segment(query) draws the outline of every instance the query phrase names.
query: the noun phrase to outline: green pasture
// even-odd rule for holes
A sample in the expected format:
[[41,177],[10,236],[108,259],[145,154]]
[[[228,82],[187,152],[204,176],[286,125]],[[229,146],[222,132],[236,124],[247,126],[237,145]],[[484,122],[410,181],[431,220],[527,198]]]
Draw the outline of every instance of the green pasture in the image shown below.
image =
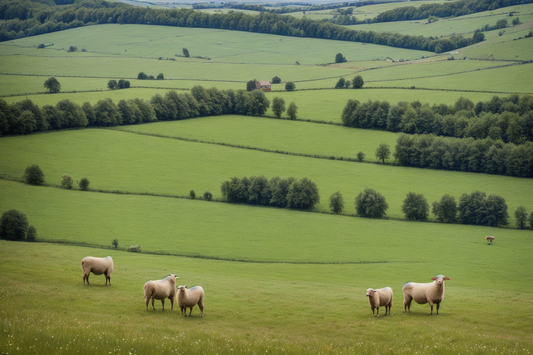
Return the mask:
[[[461,49],[459,49],[459,53],[471,58],[491,60],[516,60],[529,61],[533,60],[533,38],[523,38],[531,30],[524,30],[518,33],[508,34],[507,37],[510,40],[498,42],[498,38],[495,38],[489,42],[483,45],[478,44]],[[522,37],[522,40],[517,38]]]
[[[501,93],[521,93],[528,94],[533,92],[532,82],[533,78],[532,63],[520,65],[461,73],[443,76],[424,78],[417,78],[402,80],[393,80],[367,83],[369,87],[373,86],[382,87],[409,87],[414,86],[418,88],[456,90],[479,91],[491,91]],[[465,97],[469,97],[470,93],[465,93]]]
[[[210,191],[216,199],[221,199],[220,187],[222,182],[234,176],[240,177],[257,175],[301,178],[306,177],[317,183],[321,199],[315,210],[329,213],[329,196],[339,190],[346,200],[344,214],[355,214],[354,198],[366,188],[375,189],[385,196],[389,205],[387,216],[394,218],[403,218],[400,205],[409,191],[423,194],[430,204],[447,193],[458,198],[464,193],[470,193],[477,190],[504,197],[509,208],[510,222],[514,226],[514,212],[519,205],[523,205],[530,211],[533,207],[533,180],[504,176],[400,167],[396,166],[311,158],[172,139],[155,137],[104,129],[84,129],[72,131],[53,132],[17,137],[5,137],[0,140],[0,173],[16,178],[22,176],[25,167],[37,163],[45,173],[46,183],[57,187],[64,173],[70,174],[75,181],[85,177],[90,181],[90,188],[99,190],[183,196],[188,196],[191,189],[201,196],[206,191]],[[379,142],[390,140],[390,132],[376,132],[375,144],[355,145],[348,143],[354,149],[350,157],[354,158],[358,151],[364,151],[368,161],[375,161],[374,152]],[[311,149],[306,146],[315,144],[311,138],[295,137],[302,140],[302,153]],[[263,131],[264,137],[277,135],[281,128],[271,125],[271,129]],[[253,147],[261,147],[269,143],[257,143]],[[206,133],[202,139],[209,142],[210,138]],[[259,119],[249,116],[250,121]],[[337,127],[339,131],[347,129],[342,127]],[[323,140],[322,146],[330,144]],[[162,130],[167,136],[168,129]],[[334,134],[331,139],[339,139]],[[365,131],[360,134],[372,134]]]

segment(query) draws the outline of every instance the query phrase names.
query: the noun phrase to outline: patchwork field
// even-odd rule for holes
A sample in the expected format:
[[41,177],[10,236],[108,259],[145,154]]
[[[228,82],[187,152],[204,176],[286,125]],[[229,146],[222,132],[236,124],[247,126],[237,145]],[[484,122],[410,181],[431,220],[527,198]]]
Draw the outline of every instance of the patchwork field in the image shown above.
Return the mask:
[[[281,97],[298,105],[298,120],[274,119],[270,109],[265,117],[221,116],[107,128],[88,128],[0,138],[0,214],[13,208],[24,212],[39,234],[37,243],[0,241],[0,354],[32,354],[158,353],[390,354],[529,354],[533,348],[533,320],[532,229],[517,230],[514,212],[520,204],[533,212],[533,179],[402,167],[379,164],[374,151],[381,142],[394,148],[398,134],[338,126],[343,107],[349,99],[453,104],[461,95],[475,102],[491,100],[492,95],[533,94],[532,38],[523,38],[533,27],[532,4],[450,19],[443,19],[431,24],[405,22],[357,26],[353,28],[431,36],[468,32],[517,11],[522,25],[485,33],[486,41],[449,53],[440,54],[359,43],[193,28],[110,24],[78,28],[0,43],[0,99],[12,103],[28,99],[41,106],[68,99],[76,103],[151,97],[172,90],[187,92],[196,85],[225,89],[244,90],[247,80],[283,79],[266,98]],[[422,193],[430,204],[448,193],[456,198],[477,190],[502,196],[507,202],[510,225],[502,228],[436,223],[433,214],[428,222],[407,222],[400,208],[407,192]],[[321,201],[312,212],[225,203],[219,186],[231,177],[260,176],[309,178],[318,185]],[[161,279],[172,272],[179,276],[178,284],[203,286],[206,293],[204,318],[195,307],[192,318],[182,318],[179,310],[156,301],[156,310],[145,311],[142,286],[148,280]],[[450,277],[439,315],[430,315],[430,306],[413,304],[411,314],[403,313],[402,285],[407,281],[427,282],[438,273]],[[384,220],[355,217],[354,197],[368,186],[384,195],[390,207]],[[111,286],[105,286],[104,276],[91,275],[89,287],[82,282],[81,258],[111,255],[115,263]],[[395,291],[391,316],[372,317],[365,291],[386,286]],[[371,18],[391,8],[434,2],[421,1],[356,7],[353,16]],[[45,173],[45,186],[31,186],[21,182],[25,167],[37,163]],[[350,80],[358,74],[366,81],[362,90],[333,89],[340,76]],[[340,215],[331,214],[328,197],[338,190],[344,195],[345,208]],[[61,93],[48,94],[42,83],[53,75],[61,82]],[[107,90],[108,79],[130,79],[131,89]],[[61,175],[67,173],[76,181],[72,190],[60,189]],[[140,5],[171,8],[190,5],[154,1]],[[156,76],[163,72],[165,80],[136,80],[140,71]],[[334,11],[306,12],[307,18],[331,18]],[[81,191],[76,182],[85,177],[90,181],[89,191]],[[332,63],[339,51],[349,60],[345,63]],[[365,162],[351,162],[359,151],[365,152]],[[199,58],[181,58],[183,47]],[[126,252],[130,245],[140,245],[142,253]],[[296,91],[285,91],[287,80],[296,83]],[[489,234],[497,237],[491,246],[483,239]],[[206,190],[213,194],[213,202],[201,197]],[[78,46],[79,52],[67,53],[70,45]],[[190,189],[196,191],[196,200],[189,197]]]

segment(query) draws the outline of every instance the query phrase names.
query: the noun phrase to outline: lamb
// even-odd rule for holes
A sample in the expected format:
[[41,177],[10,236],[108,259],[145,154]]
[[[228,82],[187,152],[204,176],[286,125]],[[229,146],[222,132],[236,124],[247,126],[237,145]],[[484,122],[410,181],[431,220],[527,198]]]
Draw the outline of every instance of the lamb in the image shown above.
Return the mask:
[[184,317],[186,317],[186,310],[189,306],[190,310],[189,316],[191,316],[193,307],[198,304],[201,312],[200,316],[203,317],[203,313],[204,305],[203,301],[204,297],[204,289],[200,286],[195,286],[189,289],[188,290],[186,285],[180,285],[178,288],[177,303],[181,310]]
[[392,306],[393,300],[393,290],[389,287],[385,287],[380,289],[375,289],[369,288],[366,293],[372,310],[374,315],[374,310],[377,309],[377,313],[375,316],[379,316],[379,306],[385,306],[386,310],[385,316],[387,314],[387,309],[390,316],[390,310]]
[[443,301],[445,288],[444,280],[449,280],[451,279],[440,274],[431,279],[435,281],[431,283],[418,283],[408,282],[403,286],[404,304],[404,313],[410,310],[411,301],[414,299],[417,303],[422,304],[429,303],[431,307],[431,315],[433,311],[433,305],[437,304],[437,316],[439,312],[440,303]]
[[495,237],[493,236],[486,236],[485,238],[489,243],[490,244],[494,241]]
[[136,246],[130,246],[128,250],[128,251],[133,252],[140,252],[140,246],[138,245],[134,245]]
[[87,284],[89,284],[89,276],[91,272],[96,275],[105,274],[106,280],[106,286],[108,281],[111,286],[111,275],[113,271],[114,267],[113,260],[111,256],[103,258],[92,257],[88,256],[88,257],[83,258],[81,262],[83,271],[83,281],[87,280]]
[[175,301],[176,295],[176,278],[180,278],[173,274],[169,274],[167,277],[161,280],[153,281],[149,281],[144,284],[144,294],[146,306],[146,310],[148,310],[148,304],[150,299],[152,299],[152,306],[155,311],[155,307],[154,303],[155,299],[161,300],[162,304],[162,308],[164,311],[164,303],[166,298],[170,299],[171,305],[171,310],[173,310],[173,306]]

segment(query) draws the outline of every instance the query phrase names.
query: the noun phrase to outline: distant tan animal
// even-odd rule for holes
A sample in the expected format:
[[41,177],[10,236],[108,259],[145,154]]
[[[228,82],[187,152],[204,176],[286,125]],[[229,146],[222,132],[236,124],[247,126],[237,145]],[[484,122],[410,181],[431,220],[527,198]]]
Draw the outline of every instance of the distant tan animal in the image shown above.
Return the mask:
[[431,283],[418,283],[408,282],[403,286],[404,304],[404,313],[410,310],[411,301],[414,299],[417,303],[422,304],[429,303],[431,307],[431,315],[433,311],[433,305],[437,304],[437,314],[439,314],[439,310],[440,304],[443,300],[445,287],[444,281],[451,279],[442,275],[438,275],[431,279],[435,281]]
[[179,306],[184,317],[186,317],[186,311],[188,306],[190,309],[189,317],[192,313],[192,309],[195,305],[199,306],[201,312],[200,317],[203,317],[204,303],[203,304],[204,296],[204,289],[200,286],[194,286],[188,290],[186,285],[181,285],[178,287],[177,302],[178,306]]
[[111,275],[113,271],[114,267],[112,256],[108,256],[104,258],[90,257],[90,256],[82,259],[81,263],[83,271],[83,280],[85,285],[85,280],[89,285],[89,276],[91,272],[95,275],[100,275],[105,274],[106,280],[106,286],[108,281],[111,286]]
[[389,287],[385,287],[380,289],[375,289],[369,288],[366,293],[369,300],[370,306],[374,315],[374,310],[377,309],[377,313],[375,316],[379,316],[379,306],[385,306],[386,311],[385,315],[387,315],[387,309],[390,316],[390,310],[392,306],[393,302],[393,290]]
[[144,284],[144,294],[146,306],[146,310],[148,310],[148,304],[151,298],[154,311],[155,307],[154,303],[155,299],[161,300],[162,304],[162,308],[164,311],[164,302],[167,297],[171,302],[171,310],[173,310],[173,306],[175,301],[176,295],[176,278],[180,278],[173,274],[169,274],[167,277],[161,280],[149,281]]
[[128,249],[128,251],[133,252],[140,252],[140,246],[138,245],[134,245],[136,246],[130,246]]
[[485,238],[489,243],[490,244],[494,241],[495,237],[493,236],[486,236]]

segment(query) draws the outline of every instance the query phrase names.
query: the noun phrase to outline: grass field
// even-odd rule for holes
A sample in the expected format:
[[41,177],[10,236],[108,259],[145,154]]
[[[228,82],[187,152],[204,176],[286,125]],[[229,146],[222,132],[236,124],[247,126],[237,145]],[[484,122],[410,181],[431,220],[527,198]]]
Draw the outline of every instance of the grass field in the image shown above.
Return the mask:
[[[263,117],[222,116],[101,129],[69,130],[0,139],[0,213],[13,208],[22,211],[37,230],[39,243],[0,242],[0,354],[144,354],[148,353],[215,354],[312,354],[529,354],[533,348],[533,273],[533,231],[515,229],[514,210],[522,204],[530,214],[533,209],[533,179],[380,165],[373,154],[381,141],[394,147],[398,134],[305,121],[340,122],[341,111],[348,99],[427,102],[453,104],[461,95],[475,102],[513,93],[532,93],[532,63],[503,67],[513,61],[533,60],[532,38],[515,40],[531,31],[530,4],[518,9],[523,24],[507,29],[503,35],[486,31],[487,40],[454,53],[438,54],[366,44],[204,29],[153,26],[107,25],[92,26],[0,43],[0,98],[12,103],[28,98],[39,105],[54,104],[66,98],[78,103],[137,98],[147,99],[171,89],[188,90],[194,86],[243,89],[248,79],[269,80],[274,76],[296,83],[296,92],[284,92],[284,83],[274,86],[268,98],[280,97],[299,106],[297,122]],[[430,204],[447,194],[458,197],[477,190],[505,197],[512,228],[496,228],[431,222],[406,222],[400,206],[408,192],[422,193]],[[223,203],[219,186],[231,176],[308,177],[318,185],[321,200],[313,212]],[[206,293],[204,318],[196,307],[192,318],[182,318],[178,309],[145,310],[142,287],[146,281],[163,278],[171,272],[179,275],[178,284],[203,286]],[[439,316],[430,316],[429,305],[413,305],[411,314],[403,313],[402,285],[407,281],[426,282],[439,273],[450,277]],[[492,24],[509,8],[489,14],[440,21],[431,25],[396,23],[383,25],[393,32],[444,35],[468,31],[482,22]],[[387,220],[355,217],[354,197],[368,186],[383,194],[388,201]],[[91,276],[91,286],[83,285],[80,260],[86,256],[113,256],[115,267],[110,288],[102,276]],[[390,286],[395,294],[391,316],[373,318],[365,294],[366,289]],[[37,164],[44,170],[46,186],[36,187],[17,181],[30,164]],[[419,1],[358,7],[353,14],[359,19],[394,7],[427,3]],[[333,90],[339,77],[351,79],[359,73],[365,80],[364,90]],[[345,208],[339,216],[329,212],[329,196],[338,190],[344,195]],[[44,94],[43,80],[56,74],[63,93]],[[132,89],[107,91],[108,79],[129,79]],[[59,188],[61,175],[67,173],[76,181],[73,191]],[[139,71],[153,75],[164,73],[165,80],[136,80]],[[210,190],[215,201],[188,198],[191,189],[199,196]],[[175,57],[184,48],[207,59]],[[80,191],[76,182],[85,176],[90,182],[89,191]],[[146,6],[177,7],[190,5],[154,1]],[[331,64],[339,51],[348,59],[348,63]],[[360,150],[366,154],[365,163],[350,162]],[[140,245],[143,253],[127,253],[129,245]],[[89,52],[66,53],[71,44]],[[385,58],[412,60],[403,64],[386,62]],[[493,246],[484,241],[487,234],[496,236]],[[55,44],[45,49],[34,48],[41,43]],[[119,240],[119,249],[112,249],[112,240]],[[445,61],[451,56],[470,60]]]

